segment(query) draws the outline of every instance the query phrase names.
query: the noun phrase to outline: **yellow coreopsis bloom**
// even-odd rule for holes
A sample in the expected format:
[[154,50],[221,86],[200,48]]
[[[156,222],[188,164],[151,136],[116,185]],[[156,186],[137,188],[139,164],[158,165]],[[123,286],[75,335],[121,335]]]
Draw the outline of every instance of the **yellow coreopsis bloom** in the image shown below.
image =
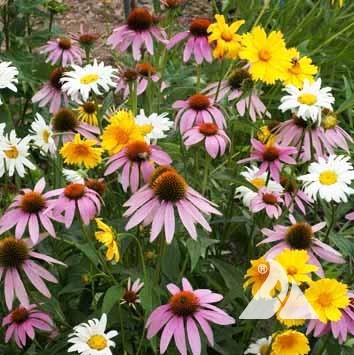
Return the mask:
[[93,168],[97,166],[101,161],[101,156],[103,149],[98,147],[94,147],[98,143],[94,140],[88,139],[86,140],[81,138],[79,134],[76,134],[73,141],[65,143],[61,149],[60,152],[66,164],[77,165],[84,165],[86,169]]
[[[339,8],[342,8],[344,4],[344,0],[338,0],[338,4]],[[336,4],[337,0],[331,0],[331,4],[334,5]]]
[[313,65],[311,58],[305,56],[301,58],[299,53],[294,47],[288,50],[291,56],[291,67],[285,72],[284,77],[284,84],[288,86],[290,84],[302,89],[305,79],[312,83],[314,80],[314,76],[318,70],[317,66]]
[[283,38],[283,34],[279,31],[272,31],[268,36],[263,28],[257,25],[251,32],[247,33],[242,36],[242,44],[243,48],[240,50],[239,57],[246,60],[250,63],[250,69],[249,71],[253,80],[261,80],[268,84],[272,84],[279,79],[284,79],[284,74],[291,66],[291,56],[289,52],[286,48],[285,42]]
[[83,104],[77,108],[75,109],[78,113],[77,117],[79,121],[81,121],[94,126],[98,126],[97,110],[96,106],[94,102],[88,101]]
[[338,280],[325,278],[311,283],[309,288],[305,291],[305,295],[308,300],[318,316],[319,320],[324,323],[328,321],[333,321],[335,322],[341,319],[342,315],[341,310],[347,306],[350,301],[347,295],[347,285],[337,281]]
[[236,59],[238,55],[241,48],[241,36],[235,32],[246,22],[243,20],[236,21],[229,25],[227,24],[223,15],[215,14],[216,23],[211,24],[208,28],[208,32],[209,34],[208,39],[209,43],[215,42],[215,47],[213,51],[214,58],[220,58],[225,57],[229,59]]
[[272,344],[272,348],[271,355],[307,355],[310,351],[309,342],[306,336],[302,333],[297,331],[292,330],[288,330],[281,333],[275,335]]
[[100,242],[105,245],[107,249],[106,254],[106,258],[109,262],[110,261],[114,259],[115,262],[118,262],[120,258],[120,255],[118,246],[113,229],[103,222],[100,218],[96,218],[95,220],[97,225],[99,229],[99,231],[95,232],[95,238]]
[[308,263],[309,256],[306,250],[295,250],[286,249],[280,253],[274,260],[278,262],[282,266],[288,277],[288,281],[290,282],[294,280],[298,286],[305,282],[309,283],[311,280],[310,273],[318,270],[318,267],[314,265]]
[[261,126],[257,132],[256,131],[256,136],[258,140],[265,144],[269,139],[275,139],[272,137],[274,137],[270,130],[268,126],[264,125],[266,126]]
[[102,141],[102,147],[107,150],[110,155],[116,154],[128,144],[134,141],[143,141],[146,134],[150,132],[151,128],[152,127],[140,126],[136,124],[133,112],[129,111],[122,110],[115,113],[115,114],[109,118],[110,124],[105,128],[101,137]]

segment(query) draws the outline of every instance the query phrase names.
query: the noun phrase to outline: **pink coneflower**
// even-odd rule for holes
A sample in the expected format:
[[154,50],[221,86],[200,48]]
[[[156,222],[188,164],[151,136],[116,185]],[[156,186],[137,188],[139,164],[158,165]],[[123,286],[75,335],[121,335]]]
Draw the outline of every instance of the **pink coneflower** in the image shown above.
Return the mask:
[[180,32],[172,37],[169,41],[166,47],[170,49],[180,42],[188,38],[184,51],[183,56],[184,63],[190,59],[193,54],[197,64],[201,64],[204,60],[211,63],[213,59],[212,54],[212,50],[210,45],[208,41],[208,34],[207,30],[211,23],[210,19],[204,18],[195,18],[191,23],[189,27],[189,31]]
[[151,242],[155,240],[164,226],[165,235],[167,243],[171,243],[175,232],[175,206],[181,221],[191,237],[196,240],[197,234],[195,224],[199,224],[208,231],[211,231],[210,226],[203,215],[203,213],[207,215],[214,214],[221,215],[221,213],[211,205],[217,206],[205,198],[189,186],[187,184],[184,178],[178,174],[176,170],[168,166],[160,166],[152,174],[149,183],[138,190],[124,205],[128,209],[123,216],[127,217],[131,216],[125,228],[127,231],[142,222],[146,225],[152,224],[150,238]]
[[250,204],[250,208],[251,212],[256,213],[264,209],[269,218],[279,218],[282,213],[282,210],[279,204],[283,203],[283,199],[281,197],[280,193],[270,190],[265,187],[261,187],[258,191],[256,196],[251,200]]
[[312,201],[303,191],[299,189],[295,180],[285,176],[280,177],[280,183],[284,189],[282,197],[284,201],[284,205],[288,208],[290,212],[293,212],[295,206],[305,215],[306,213],[304,204],[310,204]]
[[145,92],[148,86],[149,80],[156,83],[160,80],[160,76],[156,73],[156,68],[148,63],[138,63],[133,71],[133,69],[121,70],[117,84],[116,93],[123,90],[123,95],[124,99],[128,97],[130,93],[130,86],[134,83],[137,87],[137,94],[138,96]]
[[91,139],[98,140],[97,135],[99,135],[100,131],[99,127],[93,126],[86,123],[78,120],[76,114],[71,109],[67,108],[60,108],[53,117],[51,121],[56,142],[59,142],[59,137],[61,137],[63,143],[69,142],[73,140],[76,134],[78,133],[87,139]]
[[259,160],[262,162],[260,166],[258,174],[260,175],[265,172],[269,172],[271,177],[277,182],[281,181],[280,180],[280,173],[283,163],[290,164],[296,164],[296,160],[289,155],[295,154],[298,150],[294,147],[289,147],[291,146],[284,147],[274,143],[272,139],[270,139],[264,144],[257,140],[252,137],[251,142],[254,149],[251,153],[251,157],[238,161],[241,163],[250,161]]
[[61,189],[58,189],[59,195],[57,199],[53,201],[47,209],[46,213],[52,212],[57,219],[64,223],[67,230],[72,225],[76,211],[81,217],[82,222],[86,225],[100,213],[102,202],[100,195],[95,191],[82,184],[76,183],[72,183]]
[[295,218],[290,214],[289,219],[292,225],[291,226],[275,225],[273,230],[264,227],[261,232],[268,237],[256,245],[260,245],[266,243],[279,242],[269,250],[265,255],[265,257],[273,259],[282,251],[287,248],[293,249],[306,250],[310,256],[309,263],[316,265],[319,269],[315,272],[321,277],[324,277],[324,273],[320,263],[317,258],[316,255],[329,262],[341,264],[345,262],[340,253],[328,245],[316,238],[314,234],[325,227],[326,223],[322,222],[312,226],[305,222],[296,222]]
[[157,26],[156,26],[154,18],[146,8],[137,7],[132,10],[127,19],[127,23],[114,29],[112,35],[108,38],[107,43],[121,52],[125,52],[129,46],[132,46],[133,58],[137,61],[141,59],[142,53],[142,47],[144,46],[149,54],[153,55],[154,51],[153,38],[160,42],[165,43],[166,41],[166,34],[164,30]]
[[135,309],[136,309],[136,304],[140,303],[139,293],[142,288],[143,288],[144,284],[139,278],[134,281],[132,285],[131,280],[131,279],[129,276],[126,289],[121,300],[120,304],[127,304]]
[[315,337],[321,337],[331,331],[334,338],[338,339],[339,344],[342,344],[346,341],[348,334],[354,335],[354,294],[348,293],[350,301],[349,305],[341,311],[342,315],[339,321],[328,321],[326,324],[317,319],[313,319],[309,321],[306,332],[306,336],[312,332]]
[[3,274],[4,276],[4,287],[5,301],[8,308],[11,311],[14,299],[17,298],[23,305],[28,306],[29,304],[29,300],[28,295],[20,276],[21,271],[25,273],[28,279],[37,290],[45,296],[49,298],[51,297],[50,291],[48,289],[43,280],[55,283],[59,282],[54,276],[41,266],[36,263],[33,259],[43,260],[51,264],[59,264],[65,266],[63,263],[49,256],[36,252],[32,251],[33,244],[28,240],[23,239],[19,240],[13,237],[6,237],[0,241],[0,281]]
[[224,155],[227,145],[230,144],[230,140],[225,131],[221,129],[219,129],[217,125],[213,123],[201,123],[200,125],[196,126],[185,132],[183,136],[184,143],[188,148],[192,145],[196,144],[204,140],[205,148],[209,155],[214,159],[219,155],[221,156]]
[[107,168],[105,172],[105,176],[111,174],[117,170],[122,169],[120,180],[124,191],[126,192],[129,186],[130,186],[132,192],[136,192],[139,186],[140,178],[141,176],[145,184],[148,182],[154,170],[154,165],[169,165],[172,161],[169,155],[156,145],[150,145],[143,141],[135,141],[129,144],[118,153],[109,158],[107,164]]
[[196,94],[191,96],[186,100],[177,100],[172,107],[179,110],[176,116],[176,124],[179,122],[180,131],[182,134],[194,126],[204,123],[215,123],[220,129],[224,129],[226,126],[225,118],[221,110],[216,107],[212,99],[205,95],[196,93]]
[[198,325],[205,335],[210,345],[214,347],[214,339],[212,330],[209,323],[221,325],[230,325],[235,323],[235,319],[213,304],[222,300],[223,296],[208,289],[200,289],[194,290],[187,279],[183,277],[182,282],[183,290],[174,284],[168,284],[167,288],[171,295],[168,304],[160,306],[153,311],[148,318],[146,326],[147,330],[147,338],[150,339],[158,333],[163,327],[160,343],[160,354],[165,353],[173,336],[177,348],[181,355],[187,355],[186,334],[192,354],[197,355],[201,354],[201,342]]
[[68,98],[66,94],[61,90],[62,85],[60,79],[63,77],[64,69],[61,67],[53,70],[50,76],[49,81],[45,83],[41,89],[32,97],[32,103],[38,103],[39,107],[49,106],[49,112],[53,113],[57,112],[62,105],[67,107],[68,103]]
[[34,190],[28,189],[22,189],[21,193],[16,197],[4,214],[0,219],[0,234],[16,226],[15,233],[16,238],[21,238],[27,227],[31,239],[34,244],[38,243],[40,232],[40,226],[52,236],[56,236],[54,228],[51,219],[55,218],[50,214],[45,214],[44,212],[48,206],[52,203],[53,199],[59,192],[55,190],[43,193],[46,185],[44,178],[41,178],[35,185]]
[[48,41],[46,45],[40,48],[40,53],[48,55],[46,62],[54,65],[58,62],[63,67],[69,66],[73,64],[82,64],[82,52],[76,41],[72,39],[64,37],[62,37],[55,40]]
[[35,331],[36,329],[47,332],[51,332],[55,329],[54,324],[52,320],[48,314],[38,309],[35,303],[27,306],[21,305],[10,312],[7,316],[3,318],[2,325],[3,327],[7,326],[5,337],[5,343],[8,343],[11,338],[13,338],[17,345],[21,349],[26,346],[27,338],[28,336],[32,341],[35,337]]
[[345,217],[347,220],[354,221],[354,212],[350,212],[352,213],[348,213]]
[[70,32],[70,37],[79,43],[82,47],[87,48],[91,48],[94,44],[100,37],[100,34],[94,32],[90,32],[89,27],[90,26],[85,26],[81,22],[80,26],[79,31],[78,33],[74,33]]
[[263,118],[264,116],[271,117],[271,116],[266,107],[261,100],[256,89],[248,87],[251,80],[248,70],[244,69],[236,69],[227,80],[210,84],[203,90],[203,93],[211,97],[218,102],[227,97],[228,101],[237,100],[235,107],[242,118],[247,113],[249,113],[251,119],[254,123],[258,117]]
[[281,123],[274,128],[273,132],[276,138],[277,143],[285,146],[290,145],[295,146],[300,153],[299,158],[303,163],[312,159],[312,153],[316,159],[325,156],[325,152],[330,145],[320,127],[315,124],[308,126],[309,123],[293,115],[293,118]]

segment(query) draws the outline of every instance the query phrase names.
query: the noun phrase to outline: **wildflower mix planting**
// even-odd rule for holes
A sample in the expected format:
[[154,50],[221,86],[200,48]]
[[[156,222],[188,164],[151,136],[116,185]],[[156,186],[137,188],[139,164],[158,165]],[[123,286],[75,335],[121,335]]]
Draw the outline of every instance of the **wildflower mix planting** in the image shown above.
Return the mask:
[[[154,1],[154,10],[135,6],[124,23],[110,24],[106,34],[93,32],[89,23],[82,25],[79,34],[56,26],[55,17],[66,10],[62,1],[33,1],[11,0],[1,2],[2,22],[0,65],[0,176],[1,180],[0,265],[1,354],[69,354],[99,355],[120,354],[256,354],[261,355],[352,354],[354,345],[353,226],[354,217],[353,118],[354,109],[353,56],[354,4],[349,1],[235,1],[213,2],[213,16],[185,18],[182,0]],[[283,312],[292,301],[296,289],[311,310],[310,317],[299,298],[295,300],[295,311],[286,317]],[[262,307],[254,310],[271,316],[243,316],[245,308],[262,301]],[[280,265],[288,288],[278,279],[270,283],[273,265]],[[103,58],[96,44],[103,39],[112,52]]]

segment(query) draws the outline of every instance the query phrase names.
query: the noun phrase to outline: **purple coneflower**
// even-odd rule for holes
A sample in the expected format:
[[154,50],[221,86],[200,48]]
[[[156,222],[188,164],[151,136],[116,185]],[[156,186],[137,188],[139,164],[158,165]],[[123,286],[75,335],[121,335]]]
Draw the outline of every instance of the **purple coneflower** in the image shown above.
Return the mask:
[[220,109],[216,107],[212,99],[205,95],[197,93],[191,96],[186,100],[179,100],[174,103],[172,107],[179,110],[176,116],[176,124],[179,122],[180,131],[182,134],[194,126],[204,123],[215,123],[220,129],[224,129],[226,126],[226,124],[224,116]]
[[49,256],[36,252],[32,251],[33,244],[28,240],[23,239],[19,240],[13,237],[6,237],[0,241],[0,282],[3,274],[4,276],[4,286],[5,302],[9,310],[11,310],[15,297],[19,300],[22,305],[29,306],[29,300],[28,295],[20,276],[21,272],[25,273],[28,279],[37,290],[45,296],[49,298],[51,297],[50,291],[48,289],[43,280],[55,283],[58,282],[56,278],[44,268],[32,260],[34,259],[43,260],[51,264],[59,264],[65,266],[63,263]]
[[10,312],[7,316],[3,318],[2,325],[3,327],[7,326],[8,327],[5,334],[5,343],[8,343],[11,338],[13,338],[17,345],[21,349],[26,346],[27,338],[28,336],[32,341],[35,337],[35,333],[36,329],[42,331],[48,332],[52,332],[55,328],[52,320],[48,314],[38,309],[35,303],[27,306],[21,305]]
[[76,183],[72,183],[61,189],[58,189],[60,195],[50,204],[45,213],[53,213],[56,219],[64,223],[67,230],[72,224],[77,211],[81,217],[82,222],[86,225],[100,213],[102,202],[100,195],[95,191],[82,184]]
[[201,64],[204,60],[211,63],[213,59],[212,54],[212,50],[208,41],[208,34],[207,30],[211,23],[210,19],[204,18],[195,18],[191,23],[188,31],[181,32],[173,36],[169,41],[166,47],[170,49],[180,42],[188,38],[184,51],[183,56],[184,63],[190,59],[192,54],[193,54],[197,64]]
[[144,46],[149,54],[153,55],[154,53],[153,37],[158,41],[164,43],[166,42],[166,32],[155,24],[155,19],[146,8],[137,7],[132,10],[127,19],[127,23],[114,29],[112,35],[108,38],[107,43],[121,52],[125,52],[129,46],[132,46],[133,58],[137,61],[141,59],[142,53],[142,47]]
[[96,41],[100,38],[100,34],[94,32],[90,32],[89,28],[85,26],[81,22],[79,32],[75,33],[70,32],[70,37],[79,43],[84,48],[91,48]]
[[310,334],[312,332],[315,337],[320,337],[331,332],[333,336],[337,339],[340,344],[342,344],[346,341],[348,334],[354,335],[354,293],[347,293],[350,300],[349,305],[341,311],[342,315],[339,321],[329,321],[326,323],[321,322],[319,319],[311,319],[308,324],[307,328],[306,335]]
[[67,108],[60,108],[53,117],[51,122],[55,136],[54,137],[57,143],[59,140],[59,135],[61,138],[63,143],[69,142],[73,140],[76,134],[78,133],[87,139],[91,139],[98,140],[97,135],[99,135],[100,131],[99,127],[93,126],[86,123],[78,120],[76,114],[71,109]]
[[354,221],[354,212],[350,212],[352,213],[348,213],[345,217],[347,220]]
[[193,290],[193,288],[187,279],[183,277],[182,282],[183,290],[174,284],[168,284],[167,288],[171,295],[168,304],[160,306],[153,311],[148,318],[146,326],[147,330],[147,338],[150,339],[158,333],[163,327],[160,343],[160,354],[165,353],[173,336],[177,348],[181,355],[187,355],[186,334],[192,354],[197,355],[201,354],[201,340],[198,325],[205,335],[210,345],[213,347],[214,343],[213,331],[209,323],[221,325],[230,325],[235,323],[235,319],[213,304],[222,300],[223,296],[208,289],[201,289]]
[[169,165],[172,161],[169,155],[156,145],[150,145],[143,141],[135,141],[129,144],[118,153],[109,158],[107,164],[107,168],[105,172],[105,176],[111,174],[117,170],[122,169],[120,181],[125,192],[126,192],[129,186],[130,186],[132,192],[136,192],[139,186],[140,178],[140,174],[146,184],[148,182],[154,170],[154,165]]
[[279,204],[283,203],[283,199],[281,197],[280,193],[270,190],[265,187],[261,187],[258,191],[256,196],[252,198],[250,204],[250,208],[251,212],[256,213],[264,209],[269,218],[279,218],[282,213],[282,210]]
[[266,243],[279,242],[269,250],[265,255],[266,258],[273,259],[286,248],[302,250],[306,250],[310,256],[309,263],[316,265],[319,269],[315,272],[321,277],[324,277],[324,273],[321,265],[316,256],[316,255],[329,262],[341,264],[345,262],[340,253],[328,245],[316,238],[314,234],[325,227],[326,223],[322,222],[312,226],[305,222],[297,222],[291,214],[289,218],[292,226],[275,225],[273,230],[264,227],[261,232],[268,237],[256,245],[260,245]]
[[299,189],[295,180],[290,178],[286,176],[281,176],[280,183],[284,189],[282,197],[284,201],[284,205],[288,208],[290,212],[293,212],[295,206],[297,206],[300,211],[305,215],[306,213],[304,204],[310,204],[312,201],[303,191]]
[[48,41],[46,45],[40,48],[40,53],[48,55],[46,62],[54,65],[58,62],[63,67],[69,66],[73,64],[82,64],[82,52],[76,41],[72,39],[64,37],[62,37],[55,40]]
[[58,194],[58,190],[55,190],[43,193],[46,185],[44,178],[41,178],[35,185],[34,190],[26,189],[22,189],[20,194],[14,198],[14,200],[0,219],[0,234],[16,226],[15,233],[16,238],[21,238],[27,227],[31,239],[34,245],[38,242],[40,234],[40,226],[52,236],[56,236],[54,228],[51,219],[55,219],[51,213],[44,213],[47,207],[53,202],[53,198]]
[[49,81],[45,83],[41,89],[32,97],[32,103],[38,103],[39,107],[49,106],[49,112],[53,113],[57,112],[62,105],[67,107],[68,103],[68,98],[66,94],[61,90],[62,85],[60,80],[63,76],[64,68],[60,67],[53,70],[50,76]]
[[251,157],[238,161],[241,163],[250,161],[259,160],[262,162],[260,166],[258,174],[260,175],[265,172],[269,172],[271,177],[277,182],[281,181],[280,180],[280,173],[283,163],[290,164],[296,164],[296,160],[289,155],[295,154],[298,150],[294,147],[284,147],[277,144],[271,139],[268,140],[266,144],[264,144],[257,140],[252,137],[251,142],[254,149],[251,153]]
[[209,155],[214,159],[219,155],[221,156],[224,155],[227,145],[230,144],[230,140],[225,131],[221,129],[219,129],[217,125],[213,123],[203,123],[198,126],[196,126],[185,132],[183,136],[184,143],[188,148],[192,145],[196,144],[204,140],[205,148]]
[[143,288],[144,284],[139,278],[134,281],[132,285],[130,276],[128,279],[127,286],[120,303],[123,304],[127,304],[135,309],[136,309],[136,304],[140,302],[139,293],[142,288]]
[[142,222],[146,225],[152,224],[150,238],[151,242],[155,240],[164,226],[165,235],[167,243],[171,243],[175,232],[175,206],[181,221],[191,237],[196,240],[197,234],[195,224],[201,224],[206,231],[211,231],[210,226],[203,215],[203,213],[207,215],[213,214],[222,215],[214,206],[217,206],[205,198],[189,186],[187,184],[184,178],[178,174],[176,170],[168,166],[162,166],[155,169],[148,184],[139,189],[124,205],[128,209],[123,216],[130,218],[125,228],[127,231]]

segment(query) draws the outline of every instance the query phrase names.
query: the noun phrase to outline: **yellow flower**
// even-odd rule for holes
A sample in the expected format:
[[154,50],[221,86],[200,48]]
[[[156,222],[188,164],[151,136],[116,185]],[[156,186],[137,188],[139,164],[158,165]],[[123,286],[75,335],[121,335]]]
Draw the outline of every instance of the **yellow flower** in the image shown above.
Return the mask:
[[114,114],[110,119],[110,124],[105,128],[101,137],[102,141],[102,147],[111,155],[118,153],[122,149],[128,144],[134,141],[144,140],[144,135],[150,132],[148,127],[144,126],[140,126],[135,123],[134,117],[131,111],[121,110]]
[[248,60],[251,65],[250,70],[249,70],[253,80],[261,80],[268,84],[272,84],[279,79],[284,79],[284,72],[288,70],[291,66],[291,57],[289,52],[286,48],[282,33],[279,31],[272,31],[268,36],[262,27],[258,26],[251,30],[251,32],[247,33],[242,36],[242,43],[243,47],[238,55],[242,59]]
[[[253,286],[251,290],[253,297],[259,291],[264,282],[267,278],[269,274],[269,268],[270,268],[269,264],[264,257],[255,260],[251,260],[251,266],[248,270],[244,278],[247,279],[243,285],[244,289],[251,285]],[[269,297],[269,294],[262,294],[259,296],[265,297]],[[270,296],[274,294],[274,290],[271,290]]]
[[114,259],[115,262],[119,262],[120,256],[118,245],[115,236],[115,234],[111,227],[104,223],[100,218],[96,218],[95,220],[99,231],[95,232],[95,236],[96,240],[97,240],[103,244],[104,244],[107,249],[106,254],[106,258],[109,262],[110,261]]
[[284,269],[288,277],[288,281],[290,282],[294,280],[298,286],[305,282],[309,283],[312,280],[309,276],[310,273],[315,271],[319,268],[313,264],[308,264],[309,256],[306,250],[296,250],[284,249],[275,259]]
[[208,37],[208,42],[215,42],[215,47],[213,51],[214,57],[219,58],[225,57],[229,59],[237,59],[241,46],[240,42],[242,37],[238,34],[236,34],[237,30],[246,22],[243,20],[235,21],[230,25],[226,24],[224,15],[215,15],[216,23],[211,24],[208,28],[208,33],[210,33]]
[[77,117],[79,121],[81,121],[94,126],[98,126],[98,122],[96,106],[94,102],[92,102],[88,101],[77,108],[75,109],[78,113]]
[[[340,7],[338,8],[342,8],[344,4],[344,0],[338,0],[338,6]],[[335,5],[335,4],[337,1],[337,0],[331,0],[331,5]]]
[[256,134],[258,140],[265,144],[268,140],[272,138],[273,136],[268,126],[266,125],[260,127]]
[[297,331],[292,330],[288,330],[281,333],[275,335],[272,344],[272,348],[271,355],[305,355],[309,353],[310,350],[308,338],[302,333]]
[[65,143],[61,149],[60,152],[66,164],[79,165],[83,165],[87,168],[93,168],[97,166],[101,161],[102,148],[94,147],[97,143],[95,140],[86,139],[88,140],[82,140],[79,134],[76,134],[73,141]]
[[291,57],[291,67],[285,72],[284,79],[284,84],[288,86],[290,84],[302,89],[305,79],[312,83],[314,81],[313,76],[317,73],[318,69],[317,66],[313,65],[311,58],[305,56],[300,58],[300,54],[294,47],[288,50]]
[[325,323],[328,321],[337,321],[341,319],[342,314],[341,309],[345,308],[349,303],[349,299],[347,295],[347,285],[337,281],[338,280],[325,278],[311,283],[309,288],[305,291],[305,295],[307,299],[317,314],[321,322]]

